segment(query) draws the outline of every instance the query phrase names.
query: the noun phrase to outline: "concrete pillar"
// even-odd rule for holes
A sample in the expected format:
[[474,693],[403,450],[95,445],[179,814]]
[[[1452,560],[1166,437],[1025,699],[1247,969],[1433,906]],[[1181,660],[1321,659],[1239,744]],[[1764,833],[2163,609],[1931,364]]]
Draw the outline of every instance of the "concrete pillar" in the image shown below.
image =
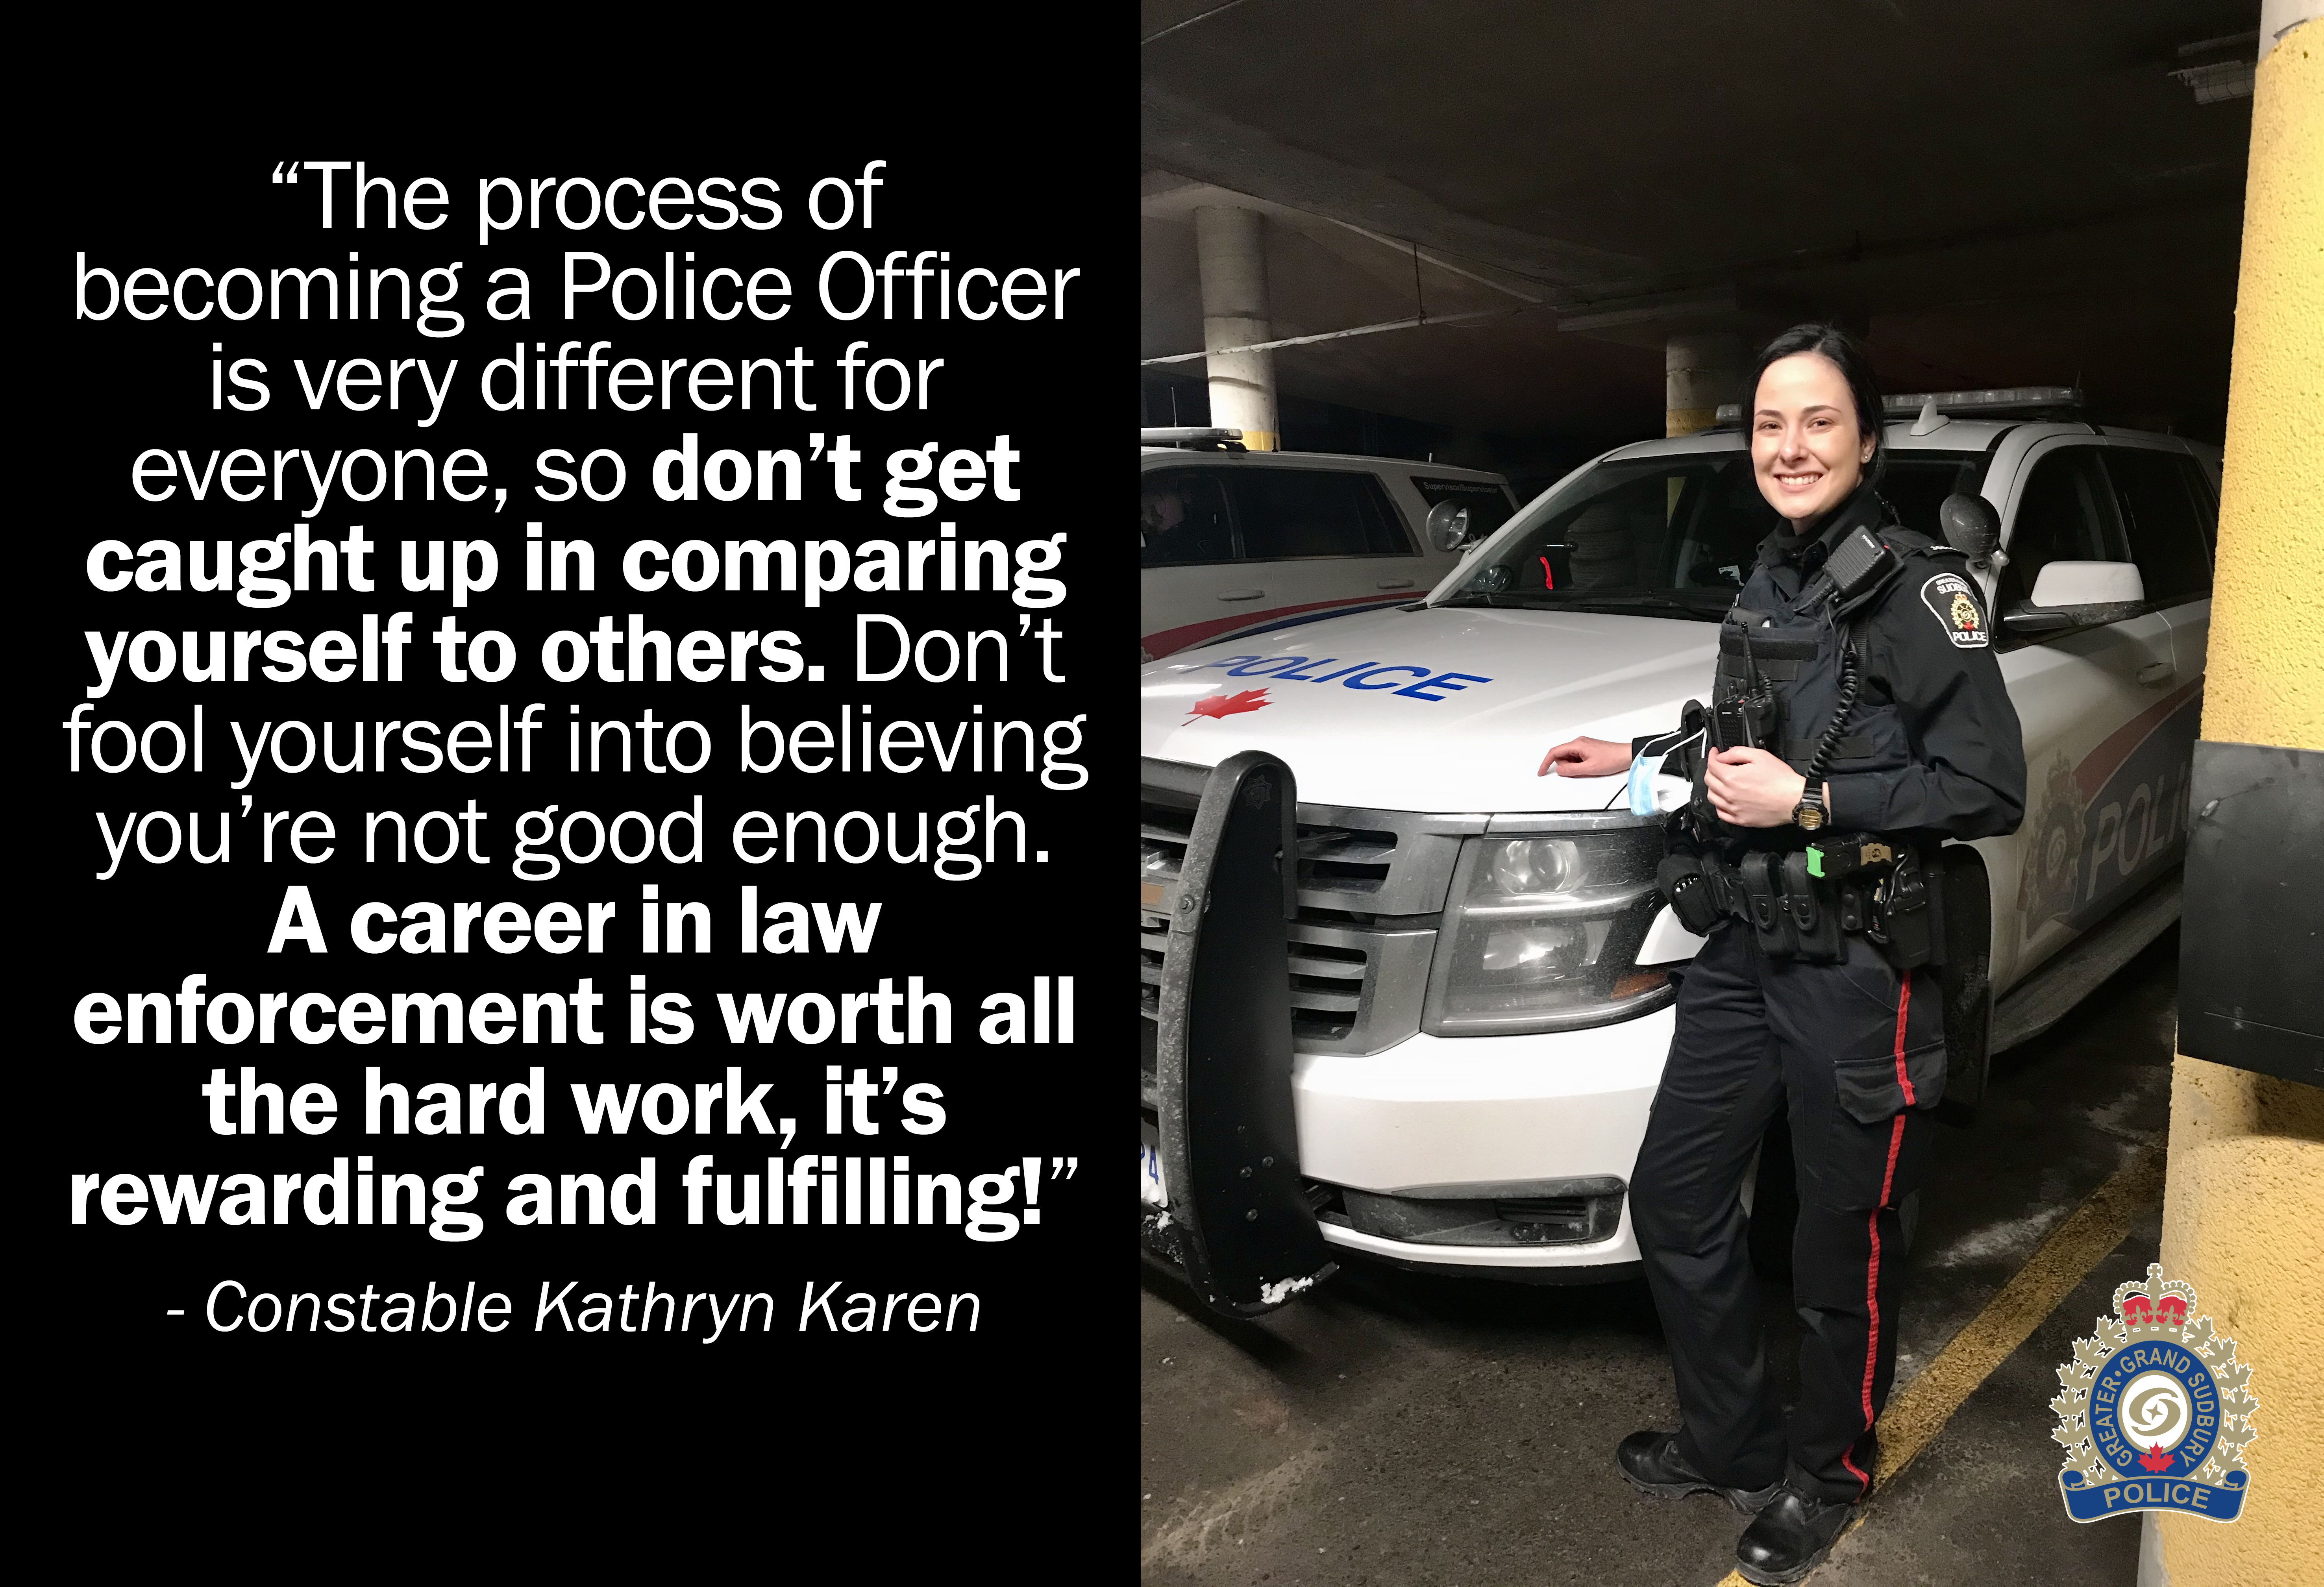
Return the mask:
[[[2201,734],[2203,740],[2324,751],[2324,389],[2315,378],[2324,358],[2324,0],[2266,0],[2263,5],[2231,374],[2213,612]],[[2254,1372],[2250,1499],[2234,1525],[2170,1514],[2145,1519],[2139,1578],[2142,1587],[2209,1587],[2313,1579],[2324,1543],[2316,1474],[2324,1468],[2324,1101],[2319,1087],[2181,1056],[2174,1059],[2162,1259],[2166,1276],[2185,1280]],[[2278,968],[2286,978],[2318,974],[2315,944],[2285,942]],[[2303,875],[2292,885],[2324,888],[2324,875]]]
[[1245,447],[1255,451],[1278,449],[1279,434],[1272,352],[1221,353],[1216,350],[1267,341],[1271,337],[1262,214],[1242,208],[1204,207],[1195,210],[1211,421],[1213,426],[1240,429]]
[[1711,427],[1719,406],[1735,401],[1748,362],[1740,337],[1729,330],[1673,335],[1666,341],[1666,436],[1676,437],[1693,433]]

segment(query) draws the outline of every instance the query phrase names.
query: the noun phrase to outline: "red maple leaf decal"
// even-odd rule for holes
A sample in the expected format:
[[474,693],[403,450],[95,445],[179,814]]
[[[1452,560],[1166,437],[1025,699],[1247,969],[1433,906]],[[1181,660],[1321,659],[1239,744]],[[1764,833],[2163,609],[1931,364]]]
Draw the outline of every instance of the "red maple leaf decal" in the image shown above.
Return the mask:
[[1191,707],[1187,724],[1199,717],[1221,719],[1231,715],[1254,711],[1271,703],[1265,697],[1267,690],[1263,687],[1234,694],[1213,696],[1196,701]]
[[2168,1468],[2172,1462],[2172,1457],[2163,1452],[2159,1444],[2151,1447],[2149,1453],[2140,1457],[2138,1464],[2151,1472],[2159,1472]]

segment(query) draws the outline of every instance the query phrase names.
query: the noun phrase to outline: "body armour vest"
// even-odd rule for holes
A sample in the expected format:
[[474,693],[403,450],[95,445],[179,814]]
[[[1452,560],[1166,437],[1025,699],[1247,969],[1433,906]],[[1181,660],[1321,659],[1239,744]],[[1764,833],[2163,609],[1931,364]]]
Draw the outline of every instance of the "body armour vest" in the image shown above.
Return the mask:
[[[1913,562],[1936,547],[1930,539],[1888,522],[1872,531],[1898,558],[1886,575],[1839,599],[1830,580],[1809,574],[1796,595],[1785,596],[1767,565],[1757,567],[1721,623],[1712,713],[1756,692],[1772,696],[1776,706],[1757,743],[1805,776],[1840,713],[1848,676],[1863,672],[1855,618],[1885,596]],[[1818,775],[1893,770],[1910,763],[1912,748],[1901,715],[1878,685],[1860,678],[1846,718]],[[1698,778],[1700,812],[1724,839],[1752,848],[1800,848],[1810,839],[1799,827],[1743,828],[1729,826],[1711,817]]]

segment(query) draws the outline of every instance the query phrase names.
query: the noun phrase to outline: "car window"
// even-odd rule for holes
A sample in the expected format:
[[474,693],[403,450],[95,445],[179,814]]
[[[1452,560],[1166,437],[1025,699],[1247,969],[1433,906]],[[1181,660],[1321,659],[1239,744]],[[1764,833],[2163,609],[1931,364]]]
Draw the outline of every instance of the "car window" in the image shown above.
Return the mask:
[[2139,567],[2148,600],[2159,605],[2195,599],[2209,592],[2210,566],[2200,503],[2208,505],[2208,489],[2187,457],[2159,450],[2119,446],[2107,450],[2105,464],[2125,518],[2132,554]]
[[1898,524],[1943,543],[1944,537],[1938,512],[1943,501],[1953,494],[1975,494],[1983,470],[1981,460],[1954,457],[1925,457],[1897,453],[1890,457],[1877,489],[1893,508]]
[[1231,561],[1235,556],[1231,525],[1222,485],[1214,471],[1171,467],[1145,473],[1141,481],[1140,566],[1151,567]]
[[2111,492],[2098,467],[2097,447],[2084,446],[2061,447],[2040,459],[2024,486],[2005,546],[2009,559],[2001,581],[2002,610],[2027,603],[2042,569],[2053,560],[2129,560]]
[[[1462,592],[1547,604],[1655,609],[1717,620],[1756,565],[1757,546],[1783,521],[1760,494],[1747,453],[1730,452],[1612,462],[1600,465],[1561,491],[1544,518],[1469,577]],[[1905,526],[1935,534],[1934,504],[1954,490],[1974,488],[1978,460],[1952,454],[1930,454],[1891,461],[1881,488]]]
[[2216,554],[2217,521],[2218,505],[2217,473],[2195,458],[2189,457],[2185,464],[2196,510],[2199,525],[2208,554]]
[[1447,500],[1458,503],[1469,510],[1468,532],[1473,542],[1499,529],[1515,511],[1504,487],[1480,481],[1413,476],[1411,482],[1431,509]]
[[1412,550],[1394,507],[1379,481],[1371,474],[1261,466],[1233,470],[1227,479],[1243,559],[1259,560],[1401,554]]

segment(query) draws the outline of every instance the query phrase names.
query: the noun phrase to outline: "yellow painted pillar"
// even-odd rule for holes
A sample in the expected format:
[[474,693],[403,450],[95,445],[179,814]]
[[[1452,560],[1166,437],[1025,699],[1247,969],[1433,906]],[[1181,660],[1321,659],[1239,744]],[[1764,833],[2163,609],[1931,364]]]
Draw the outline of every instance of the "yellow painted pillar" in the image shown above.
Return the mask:
[[1748,362],[1740,337],[1730,331],[1670,335],[1665,345],[1666,405],[1666,436],[1676,437],[1705,430],[1715,422],[1718,406],[1738,401],[1738,388]]
[[[2260,41],[2233,355],[2214,603],[2201,734],[2203,740],[2324,752],[2324,0],[2265,0]],[[2140,1587],[2226,1587],[2324,1579],[2324,1089],[2182,1056],[2174,1061],[2162,1261],[2165,1275],[2192,1283],[2218,1331],[2237,1340],[2236,1360],[2252,1365],[2255,1437],[2246,1448],[2252,1494],[2240,1520],[2226,1526],[2177,1514],[2145,1518]],[[2285,976],[2324,974],[2306,944],[2285,944]]]

